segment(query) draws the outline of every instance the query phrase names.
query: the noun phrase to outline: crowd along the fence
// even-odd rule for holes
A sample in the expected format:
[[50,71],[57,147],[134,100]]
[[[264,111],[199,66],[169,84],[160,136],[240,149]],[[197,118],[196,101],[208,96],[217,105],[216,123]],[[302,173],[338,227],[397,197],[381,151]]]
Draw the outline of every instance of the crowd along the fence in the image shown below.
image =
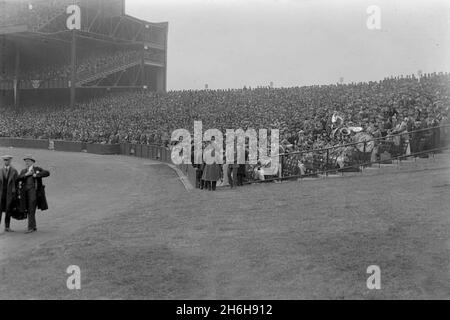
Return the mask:
[[[276,176],[268,177],[267,181],[274,180],[296,178],[335,171],[360,170],[361,166],[366,166],[372,163],[389,162],[393,159],[399,159],[413,155],[422,156],[429,152],[433,153],[449,147],[450,142],[449,132],[450,124],[438,127],[423,129],[411,132],[405,132],[364,142],[362,146],[358,142],[322,149],[293,152],[280,153],[280,171]],[[0,147],[15,148],[47,149],[56,151],[75,152],[83,152],[101,155],[121,155],[132,156],[172,164],[170,148],[162,146],[127,143],[115,144],[103,144],[69,141],[41,139],[33,139],[0,137]],[[183,164],[178,167],[188,178],[192,185],[196,186],[196,166]],[[254,172],[264,165],[260,163],[256,165],[247,165],[247,182],[255,182],[259,175]],[[366,145],[373,142],[369,153]],[[223,177],[226,179],[226,172]]]

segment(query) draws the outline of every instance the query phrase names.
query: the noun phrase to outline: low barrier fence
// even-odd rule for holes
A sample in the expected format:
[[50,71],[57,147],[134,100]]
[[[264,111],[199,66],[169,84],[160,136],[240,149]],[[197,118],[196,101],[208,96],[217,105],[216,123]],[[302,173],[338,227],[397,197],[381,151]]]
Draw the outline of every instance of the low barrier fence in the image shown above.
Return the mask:
[[[68,152],[83,152],[101,155],[120,155],[133,156],[172,164],[170,149],[162,146],[152,145],[147,145],[127,143],[117,144],[102,144],[59,140],[37,139],[16,138],[0,137],[0,147],[4,147],[8,148],[12,147],[17,148],[43,149]],[[192,184],[195,184],[195,169],[189,165],[183,165],[179,167],[185,175],[189,177]]]
[[119,144],[101,144],[80,142],[56,140],[40,139],[11,138],[0,137],[0,147],[7,147],[39,149],[44,149],[57,151],[74,152],[85,152],[95,154],[103,155],[107,155],[120,154],[121,149]]
[[[392,163],[393,160],[404,160],[410,157],[427,157],[429,153],[437,153],[450,147],[450,124],[446,125],[395,134],[360,142],[354,142],[328,148],[300,151],[280,154],[281,170],[278,177],[269,177],[269,180],[298,178],[338,172],[355,171],[360,171],[364,167],[370,166],[373,164],[383,164]],[[249,168],[250,177],[254,178],[254,168]]]
[[[312,150],[292,152],[279,154],[280,168],[276,175],[266,176],[261,181],[261,175],[257,171],[261,169],[261,165],[246,165],[246,177],[247,183],[266,181],[294,179],[322,174],[350,171],[360,171],[362,167],[380,163],[389,163],[393,160],[400,160],[415,156],[426,156],[430,153],[434,153],[450,148],[450,124],[446,125],[397,134],[361,142],[355,142],[327,148]],[[32,148],[71,152],[83,152],[102,155],[121,155],[132,156],[172,164],[170,148],[156,145],[146,145],[129,143],[115,144],[103,144],[57,140],[12,138],[0,137],[0,147]],[[197,169],[192,165],[183,164],[178,167],[188,178],[192,185],[196,186]]]
[[122,155],[133,156],[166,162],[167,163],[171,162],[170,149],[165,147],[154,145],[146,145],[126,143],[118,144],[104,144],[81,142],[57,140],[39,139],[13,138],[0,137],[0,147],[30,148],[37,149],[45,149],[58,151],[75,152],[84,152],[102,155]]
[[48,149],[49,147],[49,140],[31,139],[9,138],[0,138],[0,146],[3,147],[12,147],[23,148],[42,149]]
[[146,145],[138,144],[124,143],[120,145],[120,154],[131,156],[135,156],[140,158],[144,158],[148,159],[155,160],[167,163],[172,163],[170,149],[165,147],[154,145]]

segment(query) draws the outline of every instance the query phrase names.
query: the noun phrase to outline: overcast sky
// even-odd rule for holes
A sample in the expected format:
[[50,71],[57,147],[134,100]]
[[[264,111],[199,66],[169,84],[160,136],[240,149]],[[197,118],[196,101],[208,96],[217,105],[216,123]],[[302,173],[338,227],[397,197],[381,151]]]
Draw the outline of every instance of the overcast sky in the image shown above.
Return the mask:
[[[139,18],[157,22],[169,21],[168,76],[168,89],[203,89],[206,83],[211,89],[266,85],[273,81],[275,87],[337,83],[342,76],[345,82],[379,80],[389,75],[413,74],[420,70],[424,72],[450,71],[450,34],[449,30],[450,14],[450,1],[445,0],[240,0],[127,0],[127,13]],[[369,30],[365,24],[369,16],[366,11],[370,5],[377,5],[381,10],[381,30]]]

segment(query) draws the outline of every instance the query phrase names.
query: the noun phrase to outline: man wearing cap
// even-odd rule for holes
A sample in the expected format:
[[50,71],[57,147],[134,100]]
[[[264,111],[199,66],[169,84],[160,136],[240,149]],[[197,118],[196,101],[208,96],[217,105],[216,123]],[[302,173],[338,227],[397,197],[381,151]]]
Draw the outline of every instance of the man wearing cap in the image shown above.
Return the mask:
[[1,170],[0,175],[0,222],[1,224],[2,213],[5,212],[5,232],[13,232],[10,228],[11,214],[11,206],[14,199],[16,195],[16,185],[18,174],[17,170],[11,166],[11,164],[13,157],[8,155],[2,157],[4,164]]
[[21,182],[24,193],[27,211],[28,211],[28,233],[32,233],[37,231],[36,221],[35,216],[37,205],[37,190],[42,187],[42,178],[47,178],[50,174],[49,172],[39,167],[35,166],[36,161],[32,155],[26,155],[23,160],[25,161],[26,168],[22,170],[18,178],[18,182]]

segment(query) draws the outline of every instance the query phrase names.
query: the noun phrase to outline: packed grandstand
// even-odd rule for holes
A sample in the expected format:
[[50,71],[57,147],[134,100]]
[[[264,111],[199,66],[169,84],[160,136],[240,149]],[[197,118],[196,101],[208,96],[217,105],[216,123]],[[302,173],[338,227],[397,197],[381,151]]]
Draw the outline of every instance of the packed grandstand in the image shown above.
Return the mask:
[[[184,128],[192,131],[194,121],[202,121],[204,128],[216,128],[224,132],[229,128],[279,129],[284,152],[293,154],[283,160],[285,175],[298,174],[302,164],[311,164],[318,159],[307,159],[309,151],[345,145],[353,141],[354,134],[332,134],[336,124],[332,119],[337,117],[349,127],[355,127],[375,138],[381,138],[380,142],[390,143],[387,149],[392,156],[405,154],[407,147],[409,154],[441,147],[448,144],[448,121],[450,101],[450,73],[434,73],[415,76],[390,77],[378,82],[343,84],[282,88],[265,87],[221,90],[190,90],[159,93],[146,91],[113,93],[78,104],[73,109],[67,105],[38,105],[25,108],[4,107],[1,111],[0,126],[0,136],[75,141],[108,144],[126,143],[165,146],[169,146],[171,133],[176,129]],[[408,136],[408,132],[438,127],[442,128],[418,132]]]
[[145,144],[167,144],[171,131],[181,128],[191,129],[195,120],[202,120],[204,127],[224,130],[228,128],[280,128],[281,140],[287,139],[295,150],[326,147],[340,142],[330,138],[332,115],[338,111],[350,125],[360,126],[375,136],[385,136],[391,133],[437,126],[448,122],[450,99],[450,73],[426,74],[419,78],[413,76],[390,78],[377,82],[282,88],[265,87],[223,90],[191,90],[156,93],[147,91],[112,93],[103,97],[80,103],[74,109],[63,105],[31,106],[19,109],[9,106],[3,107],[0,131],[0,136],[52,139],[101,143],[116,143],[125,142]]
[[[144,145],[170,149],[172,131],[183,128],[192,131],[194,121],[202,121],[203,128],[228,129],[278,129],[280,134],[282,165],[269,175],[288,177],[335,169],[354,168],[368,162],[414,154],[420,155],[422,151],[439,149],[448,145],[448,120],[450,101],[450,74],[444,72],[391,77],[375,82],[324,85],[284,88],[263,87],[221,90],[190,90],[166,92],[167,23],[153,23],[125,15],[125,0],[37,0],[23,1],[2,0],[0,4],[1,65],[0,80],[0,137],[74,141],[83,143]],[[80,7],[80,29],[71,31],[66,28],[66,6],[75,3]],[[259,170],[268,164],[258,163]],[[354,144],[362,141],[373,141],[361,144]]]

